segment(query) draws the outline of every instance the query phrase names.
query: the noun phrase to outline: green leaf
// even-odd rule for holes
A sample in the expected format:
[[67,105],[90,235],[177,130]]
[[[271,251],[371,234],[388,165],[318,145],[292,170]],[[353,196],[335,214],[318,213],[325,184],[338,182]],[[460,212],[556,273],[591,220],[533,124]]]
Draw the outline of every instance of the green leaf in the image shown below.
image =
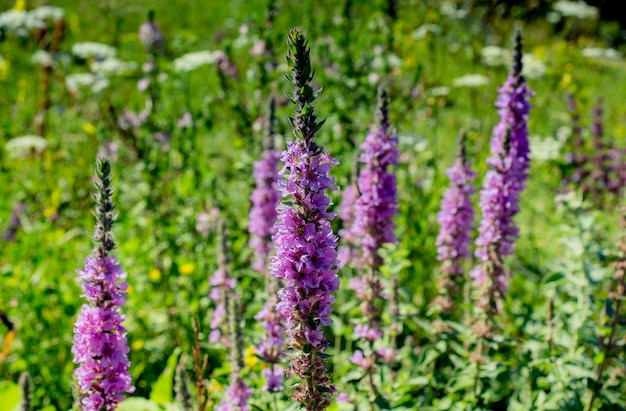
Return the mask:
[[129,397],[121,402],[118,408],[119,411],[161,411],[161,408],[154,402],[150,400],[144,398],[136,397]]
[[316,352],[315,355],[320,358],[323,359],[327,359],[333,357],[331,356],[333,355],[320,352]]
[[11,410],[19,405],[20,401],[20,390],[19,386],[15,383],[10,381],[0,381],[0,404],[2,404],[3,409]]
[[554,272],[556,273],[553,273],[543,280],[545,285],[560,281],[561,280],[565,278],[565,277],[562,273],[558,272]]
[[177,347],[168,359],[167,364],[164,370],[152,387],[150,395],[150,400],[157,404],[164,404],[173,401],[173,376],[180,352],[180,347]]
[[377,395],[375,399],[375,403],[380,409],[385,410],[391,410],[391,406],[389,402],[389,401],[379,394],[380,395]]

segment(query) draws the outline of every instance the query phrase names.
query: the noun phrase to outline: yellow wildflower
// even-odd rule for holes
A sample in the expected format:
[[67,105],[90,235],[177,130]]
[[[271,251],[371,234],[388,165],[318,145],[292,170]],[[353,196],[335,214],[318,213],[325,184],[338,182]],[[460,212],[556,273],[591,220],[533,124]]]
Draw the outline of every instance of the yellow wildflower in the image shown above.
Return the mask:
[[84,124],[83,122],[82,128],[84,132],[91,135],[95,135],[97,131],[97,129],[93,124],[89,122],[85,122]]
[[195,264],[193,263],[188,263],[181,265],[179,268],[179,272],[184,275],[187,275],[192,273],[195,269]]
[[154,281],[158,281],[161,277],[161,273],[158,269],[154,269],[150,271],[149,276],[150,280]]
[[258,357],[255,354],[255,348],[253,347],[249,347],[245,350],[244,361],[245,365],[251,368],[255,366],[259,361]]

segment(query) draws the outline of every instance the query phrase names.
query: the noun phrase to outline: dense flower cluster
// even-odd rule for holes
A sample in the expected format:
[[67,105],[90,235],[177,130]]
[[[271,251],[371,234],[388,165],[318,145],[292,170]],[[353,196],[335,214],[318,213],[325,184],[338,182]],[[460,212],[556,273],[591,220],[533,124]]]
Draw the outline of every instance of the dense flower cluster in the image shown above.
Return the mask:
[[99,163],[96,200],[96,212],[97,222],[94,238],[100,245],[94,249],[93,255],[88,256],[83,270],[78,270],[78,278],[82,283],[83,295],[89,304],[83,304],[74,328],[74,342],[71,350],[76,364],[80,364],[75,372],[78,388],[78,399],[84,411],[115,410],[124,396],[123,392],[130,393],[134,391],[128,369],[130,365],[128,358],[129,350],[125,330],[122,324],[125,317],[118,311],[124,304],[128,284],[122,280],[126,277],[114,256],[108,254],[115,246],[111,230],[114,218],[113,211],[110,163],[104,160]]
[[476,175],[471,169],[471,165],[467,159],[464,147],[464,139],[462,135],[460,146],[460,151],[454,164],[446,171],[450,181],[450,186],[446,191],[441,203],[441,209],[437,215],[437,220],[441,227],[436,241],[437,249],[437,259],[442,262],[441,269],[445,275],[440,277],[439,282],[442,293],[435,303],[441,306],[444,311],[449,311],[452,307],[450,296],[461,291],[463,276],[463,269],[462,264],[464,260],[470,257],[469,245],[473,228],[474,211],[470,197],[476,192],[472,183]]
[[351,263],[358,266],[358,249],[359,239],[352,231],[352,227],[354,223],[354,214],[355,204],[358,197],[358,189],[355,184],[350,184],[343,189],[342,194],[342,200],[339,209],[339,216],[342,220],[345,226],[338,233],[342,241],[342,245],[338,249],[339,269]]
[[277,169],[279,160],[279,154],[273,150],[266,150],[264,154],[263,159],[254,163],[254,168],[253,175],[255,182],[255,188],[250,197],[252,204],[249,216],[249,229],[251,236],[249,245],[255,250],[255,257],[252,267],[263,275],[267,273],[268,258],[270,253],[273,249],[271,238],[274,233],[274,223],[277,217],[276,206],[280,198],[280,193],[273,187],[279,178]]
[[75,337],[72,352],[75,364],[80,364],[75,373],[80,392],[84,396],[81,401],[85,411],[114,410],[124,397],[123,392],[132,392],[131,377],[128,371],[130,364],[128,357],[129,350],[125,330],[122,324],[125,317],[119,313],[118,308],[124,306],[127,283],[117,281],[126,277],[113,256],[108,256],[104,259],[89,256],[86,261],[84,270],[79,270],[79,280],[83,281],[82,289],[85,297],[90,304],[83,305],[74,328]]
[[328,344],[322,328],[331,324],[332,305],[339,282],[337,275],[337,237],[333,234],[330,221],[335,215],[328,210],[331,202],[324,191],[336,189],[333,177],[329,176],[333,164],[338,163],[313,141],[322,124],[317,119],[312,104],[318,94],[310,85],[313,74],[307,42],[300,28],[293,28],[288,36],[289,50],[287,60],[292,72],[292,80],[295,90],[292,100],[297,106],[295,116],[292,120],[297,138],[294,142],[288,142],[286,151],[280,155],[285,167],[279,172],[283,179],[276,186],[293,205],[279,204],[275,235],[272,239],[276,245],[276,252],[271,269],[272,275],[284,280],[284,287],[278,293],[279,301],[276,308],[286,321],[288,345],[296,351],[296,357],[292,360],[290,372],[301,378],[302,382],[295,386],[293,397],[308,411],[320,411],[327,408],[336,389],[330,383],[326,361],[320,356]]
[[377,269],[382,263],[382,258],[377,254],[384,243],[396,243],[396,238],[394,233],[395,225],[393,219],[398,211],[398,204],[396,194],[396,175],[388,169],[398,164],[398,140],[393,131],[389,126],[387,118],[387,102],[385,101],[380,108],[381,117],[378,128],[370,132],[361,146],[362,153],[360,159],[362,166],[358,179],[358,189],[360,194],[355,203],[353,234],[359,238],[361,242],[363,264]]
[[247,399],[251,397],[252,393],[249,387],[241,381],[236,384],[230,385],[226,391],[221,403],[215,406],[215,411],[249,411],[250,407],[247,403]]
[[361,146],[361,167],[357,181],[358,195],[354,203],[354,213],[351,233],[359,242],[359,267],[365,270],[362,276],[353,278],[350,285],[356,293],[365,322],[355,326],[355,335],[363,342],[365,350],[356,350],[350,361],[370,375],[369,381],[372,390],[376,390],[371,376],[374,371],[376,362],[380,360],[391,361],[395,358],[394,350],[387,351],[387,347],[376,349],[374,343],[382,339],[381,315],[385,302],[388,297],[380,278],[379,269],[383,262],[382,257],[378,254],[384,243],[396,243],[394,218],[398,210],[396,191],[396,176],[389,168],[398,164],[398,139],[389,125],[388,114],[388,96],[386,90],[381,88],[377,110],[377,127],[369,132]]
[[284,376],[284,368],[278,364],[283,354],[282,348],[285,341],[284,334],[285,328],[281,320],[281,316],[275,311],[276,298],[270,298],[262,310],[255,317],[256,320],[261,321],[265,334],[261,339],[256,350],[260,358],[270,365],[262,371],[266,381],[263,388],[268,391],[278,391],[281,389]]
[[273,238],[277,249],[277,255],[272,266],[273,275],[285,280],[285,287],[279,291],[280,301],[277,305],[277,309],[287,321],[287,326],[291,328],[302,325],[289,331],[289,336],[303,343],[307,343],[316,347],[327,345],[326,339],[320,327],[331,325],[330,315],[334,298],[332,293],[338,289],[339,281],[337,275],[337,238],[333,233],[329,220],[335,215],[328,211],[330,200],[323,191],[336,189],[333,178],[329,176],[331,165],[338,163],[316,145],[313,150],[307,149],[305,140],[299,139],[294,142],[288,142],[286,151],[282,154],[281,158],[285,165],[279,174],[287,178],[277,185],[284,196],[295,199],[297,210],[285,204],[280,204],[276,233]]
[[496,103],[500,120],[494,128],[491,144],[491,156],[486,160],[491,169],[487,172],[483,188],[480,194],[480,206],[483,214],[479,229],[475,254],[481,263],[472,270],[471,274],[477,285],[488,287],[485,303],[493,307],[493,301],[501,298],[508,288],[508,278],[511,274],[502,267],[502,260],[513,253],[515,241],[518,237],[518,229],[512,218],[519,212],[519,197],[528,176],[529,160],[529,148],[527,124],[530,106],[528,99],[532,94],[521,74],[522,68],[522,51],[521,36],[518,31],[516,38],[515,56],[512,70],[504,85],[499,90],[499,96]]

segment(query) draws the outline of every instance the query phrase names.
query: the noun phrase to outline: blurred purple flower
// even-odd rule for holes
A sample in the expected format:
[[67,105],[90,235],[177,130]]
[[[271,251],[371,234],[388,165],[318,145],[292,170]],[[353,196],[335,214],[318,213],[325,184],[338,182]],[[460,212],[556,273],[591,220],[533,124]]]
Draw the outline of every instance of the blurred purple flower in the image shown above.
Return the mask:
[[164,37],[158,25],[154,19],[154,13],[151,9],[148,14],[148,20],[141,24],[138,32],[138,36],[140,40],[146,47],[150,51],[157,50],[162,52],[164,44]]
[[498,303],[508,289],[508,278],[512,275],[503,268],[503,259],[513,253],[515,241],[518,237],[519,231],[512,218],[519,212],[519,197],[528,176],[529,160],[529,148],[527,124],[530,107],[528,99],[532,94],[521,74],[522,68],[522,48],[521,35],[518,30],[515,39],[515,50],[512,70],[503,87],[499,88],[499,94],[496,104],[501,121],[494,127],[491,143],[491,156],[486,161],[491,168],[486,174],[483,188],[480,193],[480,205],[482,212],[482,219],[480,225],[475,254],[481,263],[470,272],[477,285],[487,287],[483,292],[482,307],[492,311],[498,311]]
[[252,267],[264,276],[266,275],[269,255],[274,247],[271,239],[275,232],[274,224],[277,217],[276,207],[280,199],[280,193],[276,190],[275,185],[279,179],[278,170],[279,154],[275,151],[271,149],[264,152],[262,160],[254,162],[254,166],[253,176],[255,183],[255,187],[250,197],[252,204],[249,215],[249,231],[251,235],[249,244],[255,251],[255,257]]
[[79,365],[74,374],[78,384],[78,399],[84,411],[110,411],[115,410],[124,397],[124,393],[132,393],[134,389],[128,369],[130,365],[128,358],[129,351],[125,328],[121,325],[125,318],[119,311],[124,304],[128,284],[123,280],[126,276],[114,257],[108,254],[115,246],[111,229],[114,219],[113,211],[110,162],[103,160],[98,163],[96,187],[99,191],[95,194],[97,223],[94,238],[99,244],[87,258],[84,269],[77,271],[84,297],[88,303],[82,306],[74,328],[74,341],[71,351],[74,357],[73,362]]
[[193,126],[193,120],[192,116],[190,112],[185,112],[182,117],[178,120],[177,125],[178,129],[184,129],[189,128]]
[[446,171],[451,184],[444,194],[441,204],[441,208],[437,216],[437,220],[440,225],[440,230],[436,241],[438,260],[442,262],[441,269],[445,275],[439,277],[440,295],[433,303],[440,306],[444,312],[449,311],[453,308],[452,296],[461,293],[464,275],[462,262],[470,257],[469,245],[473,228],[474,213],[471,198],[475,191],[472,183],[476,175],[472,170],[465,151],[465,138],[463,133],[459,143],[460,148],[459,153],[454,164]]

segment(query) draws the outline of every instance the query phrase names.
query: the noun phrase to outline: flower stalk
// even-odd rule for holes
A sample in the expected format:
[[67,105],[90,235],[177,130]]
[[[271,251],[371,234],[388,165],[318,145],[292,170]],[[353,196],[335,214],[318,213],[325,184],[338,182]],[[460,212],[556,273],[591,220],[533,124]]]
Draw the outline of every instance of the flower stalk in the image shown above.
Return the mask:
[[273,240],[276,245],[276,252],[271,269],[272,275],[284,281],[284,287],[278,291],[279,301],[275,309],[283,316],[287,330],[287,346],[295,352],[288,372],[299,377],[300,382],[294,386],[293,398],[308,411],[323,411],[330,405],[336,389],[331,382],[326,361],[329,356],[324,352],[329,345],[322,328],[331,324],[332,305],[339,282],[337,275],[337,239],[332,230],[330,222],[335,216],[328,209],[331,203],[325,192],[329,190],[336,190],[333,177],[328,176],[333,164],[337,164],[314,139],[324,122],[317,119],[313,105],[320,92],[312,87],[313,72],[311,65],[308,43],[301,28],[295,27],[289,32],[287,60],[291,73],[291,82],[295,89],[289,100],[296,105],[295,116],[290,118],[296,139],[287,143],[287,148],[281,156],[284,166],[280,173],[283,178],[277,185],[282,194],[293,206],[283,203],[278,206],[278,219]]
[[125,301],[127,284],[123,279],[127,276],[110,253],[116,246],[111,228],[115,220],[114,207],[111,199],[113,192],[111,167],[108,160],[99,160],[97,166],[96,192],[93,196],[96,203],[95,214],[97,220],[93,237],[97,244],[92,253],[87,258],[84,269],[77,271],[82,282],[83,295],[89,303],[83,305],[74,327],[74,342],[72,348],[75,363],[79,365],[74,374],[77,382],[77,401],[83,411],[110,411],[115,410],[125,395],[134,391],[129,371],[130,363],[128,356],[129,351],[125,328],[121,325],[126,317],[119,312]]

